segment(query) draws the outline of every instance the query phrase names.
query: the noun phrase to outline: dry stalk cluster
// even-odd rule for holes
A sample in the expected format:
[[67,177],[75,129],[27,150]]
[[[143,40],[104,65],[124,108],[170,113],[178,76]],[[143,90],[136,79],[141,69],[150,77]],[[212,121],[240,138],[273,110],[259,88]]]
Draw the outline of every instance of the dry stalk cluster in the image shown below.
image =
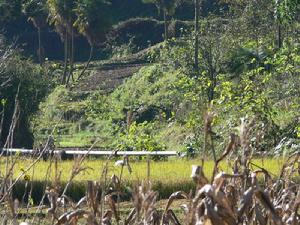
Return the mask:
[[[66,198],[69,202],[68,211],[59,216],[53,215],[57,224],[76,224],[81,220],[85,220],[87,224],[117,224],[132,225],[130,224],[146,225],[150,224],[157,225],[183,224],[194,225],[236,225],[240,224],[281,225],[287,224],[292,225],[296,225],[300,224],[300,217],[299,213],[300,199],[299,184],[293,182],[290,178],[299,173],[298,165],[300,154],[295,154],[288,158],[282,169],[279,178],[273,178],[268,171],[262,168],[253,169],[250,154],[243,159],[236,158],[232,166],[233,173],[229,174],[219,171],[219,163],[235,150],[237,150],[238,145],[242,148],[246,148],[238,136],[231,134],[231,139],[223,154],[216,162],[213,176],[210,182],[204,174],[202,166],[193,166],[191,177],[196,182],[196,190],[192,191],[188,194],[181,191],[173,193],[168,200],[164,210],[157,208],[158,193],[151,189],[151,183],[147,181],[135,187],[132,194],[132,201],[133,207],[128,215],[121,216],[121,211],[118,205],[120,200],[119,195],[122,172],[119,176],[115,175],[111,177],[110,193],[106,191],[102,192],[104,186],[99,183],[88,182],[87,195],[77,203],[73,203],[70,199]],[[51,196],[50,191],[49,196],[51,206],[48,212],[53,213],[58,206],[56,203],[61,201],[58,197],[58,193],[54,192]],[[172,209],[172,203],[178,199],[185,199],[181,206],[184,216],[177,210]],[[118,162],[122,167],[126,165],[131,169],[127,158],[122,162]],[[264,182],[259,182],[258,178],[262,176]],[[107,207],[101,208],[101,202]],[[55,211],[57,212],[62,211],[62,208]],[[104,198],[100,198],[104,194]],[[102,214],[100,210],[104,210]]]

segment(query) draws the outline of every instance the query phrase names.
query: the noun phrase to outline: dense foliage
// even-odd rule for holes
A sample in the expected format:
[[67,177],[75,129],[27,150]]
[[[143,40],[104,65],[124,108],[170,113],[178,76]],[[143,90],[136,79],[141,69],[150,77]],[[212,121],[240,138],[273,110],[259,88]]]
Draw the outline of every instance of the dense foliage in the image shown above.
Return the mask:
[[[193,25],[192,15],[185,21],[170,20],[171,16],[177,17],[177,13],[188,4],[194,6],[192,1],[140,1],[146,3],[153,3],[164,17],[164,28],[162,22],[151,18],[133,18],[114,25],[117,16],[110,12],[117,1],[89,0],[58,0],[38,1],[25,1],[22,9],[40,31],[42,26],[37,25],[38,18],[43,18],[49,13],[49,19],[64,43],[64,64],[57,62],[46,62],[44,67],[54,74],[53,80],[68,86],[57,86],[54,90],[40,106],[40,112],[35,117],[32,124],[35,134],[37,143],[54,131],[58,143],[62,146],[90,146],[97,137],[101,147],[117,149],[156,150],[170,149],[174,150],[211,153],[221,151],[220,146],[240,122],[240,118],[246,121],[252,121],[252,147],[259,152],[272,152],[293,151],[289,146],[299,146],[299,65],[299,0],[279,1],[264,0],[252,1],[222,1],[210,8],[212,13],[207,14],[207,3],[202,4],[201,19]],[[132,58],[134,64],[142,60],[138,57],[143,55],[143,62],[149,63],[115,89],[108,91],[103,90],[81,91],[80,87],[87,79],[93,79],[99,70],[106,71],[101,66],[103,62],[91,62],[95,47],[103,47],[102,43],[105,38],[110,60],[109,67],[118,67],[120,63],[126,66]],[[89,59],[86,65],[76,64],[73,53],[77,47],[74,41],[78,35],[83,35],[91,46]],[[2,21],[10,18],[8,13]]]
[[[187,0],[0,0],[0,30],[7,39],[0,35],[0,218],[4,224],[30,220],[30,224],[76,224],[85,222],[89,224],[122,224],[125,215],[124,224],[205,224],[218,225],[241,224],[299,224],[300,192],[299,186],[300,158],[300,0],[215,0],[211,1]],[[92,158],[86,161],[94,152],[70,152],[65,149],[79,147],[91,150],[112,150],[106,160],[99,161]],[[24,51],[26,44],[13,36],[21,31],[28,35],[25,43],[33,45],[34,51]],[[160,193],[163,198],[170,196],[162,212],[155,206]],[[164,150],[177,150],[178,158],[167,162]],[[183,199],[180,203],[184,213],[180,215],[172,203],[178,199]],[[124,203],[126,210],[121,209],[121,201],[133,198],[133,207],[129,214],[129,203]],[[48,49],[55,50],[60,57],[47,58]],[[196,164],[192,166],[191,182],[185,174],[191,163]],[[10,149],[14,147],[34,147],[32,151]],[[139,156],[125,152],[134,151],[145,151]],[[102,60],[95,60],[96,52],[101,51]],[[85,45],[79,44],[78,39],[85,39]],[[162,160],[152,165],[151,159]],[[81,184],[90,177],[86,187]],[[110,161],[115,158],[119,160],[113,165]],[[60,39],[53,44],[53,37]],[[73,158],[64,162],[71,154]],[[71,184],[78,180],[80,185]],[[131,164],[132,159],[139,162]],[[138,160],[147,158],[143,163]]]
[[27,147],[31,147],[34,142],[32,132],[30,129],[30,119],[32,116],[38,109],[39,104],[46,94],[51,86],[51,82],[45,74],[45,70],[33,64],[30,60],[24,59],[16,49],[12,46],[7,46],[1,37],[0,46],[0,79],[1,83],[0,87],[0,91],[1,107],[0,105],[1,117],[1,146],[3,146],[6,142],[7,137],[12,131],[11,127],[15,119],[17,129],[13,130],[13,142],[14,146]]

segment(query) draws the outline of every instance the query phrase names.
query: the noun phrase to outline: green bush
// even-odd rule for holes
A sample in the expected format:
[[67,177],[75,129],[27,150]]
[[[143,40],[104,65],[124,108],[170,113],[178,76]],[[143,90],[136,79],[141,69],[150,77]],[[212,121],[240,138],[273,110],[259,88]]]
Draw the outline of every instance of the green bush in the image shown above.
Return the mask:
[[10,125],[12,121],[12,118],[15,107],[15,101],[16,95],[19,105],[20,113],[19,118],[18,127],[15,131],[15,136],[13,144],[15,146],[31,148],[33,144],[33,139],[32,132],[30,129],[30,121],[32,116],[38,109],[39,103],[43,100],[45,96],[52,87],[52,84],[44,69],[34,64],[29,60],[22,57],[17,50],[12,50],[4,45],[0,47],[0,79],[1,83],[0,92],[0,99],[2,103],[0,106],[0,112],[4,109],[4,120],[2,136],[0,138],[0,146],[4,143],[8,134]]
[[[75,134],[84,130],[88,127],[88,125],[83,117],[85,112],[85,107],[86,105],[82,94],[73,92],[69,90],[63,86],[57,86],[52,93],[48,95],[44,102],[39,105],[39,111],[33,119],[32,122],[32,128],[34,131],[35,136],[35,140],[37,144],[47,138],[47,135],[53,134],[57,138],[62,135],[68,135]],[[90,143],[86,143],[89,145]]]

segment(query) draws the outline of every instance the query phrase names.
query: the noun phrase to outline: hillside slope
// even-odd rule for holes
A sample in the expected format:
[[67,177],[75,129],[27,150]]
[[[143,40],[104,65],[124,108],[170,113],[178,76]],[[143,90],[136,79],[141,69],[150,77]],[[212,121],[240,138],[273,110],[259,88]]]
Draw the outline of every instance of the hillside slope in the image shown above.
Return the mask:
[[92,71],[90,76],[86,77],[80,81],[76,88],[77,89],[84,92],[91,92],[99,90],[103,91],[104,93],[108,93],[113,91],[116,88],[123,83],[124,79],[131,77],[134,73],[138,72],[139,69],[148,64],[126,64],[122,65],[118,65],[116,66],[114,65],[104,66],[103,68],[95,70]]

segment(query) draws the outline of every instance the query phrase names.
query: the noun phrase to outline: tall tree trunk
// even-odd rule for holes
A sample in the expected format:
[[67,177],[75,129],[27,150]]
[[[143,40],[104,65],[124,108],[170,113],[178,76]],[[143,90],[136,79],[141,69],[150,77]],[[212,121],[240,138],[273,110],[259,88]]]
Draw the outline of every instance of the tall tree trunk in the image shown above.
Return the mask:
[[199,32],[199,0],[195,0],[195,19],[194,23],[195,35],[195,39],[194,48],[195,46],[194,53],[194,67],[196,72],[198,72],[199,68],[199,63],[198,59],[199,51],[199,36],[198,38]]
[[277,47],[280,49],[282,46],[282,41],[283,43],[282,36],[282,24],[281,26],[280,22],[278,22],[277,27]]
[[216,75],[215,68],[213,64],[212,48],[210,46],[208,54],[208,60],[209,74],[210,84],[208,92],[208,98],[209,102],[211,102],[215,99],[214,98],[216,83]]
[[42,55],[42,51],[41,36],[41,28],[39,27],[37,27],[38,33],[38,49],[39,47],[38,52],[39,63],[41,66],[43,62]]
[[165,9],[163,9],[164,23],[164,40],[168,40],[168,24],[167,17],[167,13]]
[[85,66],[81,72],[77,79],[77,81],[81,79],[80,78],[84,75],[85,72],[88,68],[93,56],[94,48],[93,44],[91,44],[90,47],[90,53],[89,58]]
[[2,142],[2,138],[3,140],[2,135],[2,134],[4,127],[3,129],[5,114],[5,105],[2,105],[3,108],[0,115],[1,115],[0,126],[0,147],[3,147]]
[[74,31],[72,27],[72,42],[71,40],[72,44],[72,48],[71,63],[71,77],[73,82],[74,80],[73,74],[74,68],[74,59],[75,55],[74,57],[75,48],[74,35]]
[[211,103],[214,99],[215,92],[216,80],[215,76],[214,71],[209,71],[210,75],[210,81],[211,83],[209,87],[208,98],[209,102]]
[[70,80],[71,76],[74,82],[73,73],[74,57],[74,31],[72,26],[71,31],[71,36],[70,43],[71,41],[70,46],[71,46],[70,51],[69,57],[70,59],[70,68],[69,73],[67,78],[67,82],[66,85],[69,85]]
[[68,39],[69,39],[67,30],[67,28],[65,32],[64,45],[64,68],[62,80],[62,84],[65,84],[66,82],[67,71],[68,63]]

